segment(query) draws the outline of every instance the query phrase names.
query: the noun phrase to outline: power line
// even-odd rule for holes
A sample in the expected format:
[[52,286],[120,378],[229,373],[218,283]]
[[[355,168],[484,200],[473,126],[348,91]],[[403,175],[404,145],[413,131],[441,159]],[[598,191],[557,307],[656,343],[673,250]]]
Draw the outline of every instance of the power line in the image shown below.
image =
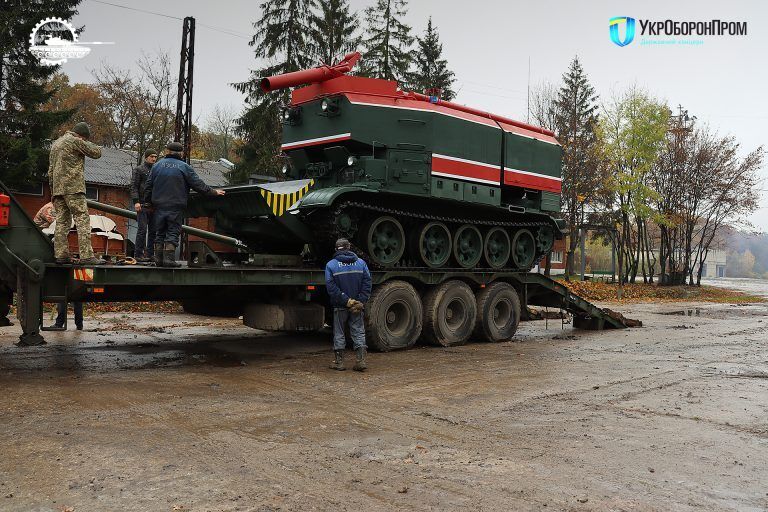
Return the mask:
[[[184,18],[134,7],[127,6],[101,0],[90,0],[96,3],[102,4],[124,9],[143,13],[161,17],[183,21]],[[250,40],[252,38],[245,34],[230,30],[225,28],[209,25],[202,23],[197,23],[201,26],[230,36],[242,38]]]

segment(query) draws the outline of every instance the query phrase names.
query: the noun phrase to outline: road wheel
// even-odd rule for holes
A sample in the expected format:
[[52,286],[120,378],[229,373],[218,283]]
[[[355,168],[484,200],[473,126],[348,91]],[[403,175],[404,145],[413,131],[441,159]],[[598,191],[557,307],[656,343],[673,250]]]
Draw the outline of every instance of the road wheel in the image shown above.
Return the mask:
[[531,232],[526,229],[521,229],[516,232],[512,240],[512,258],[515,268],[520,269],[528,269],[532,266],[536,252],[536,242]]
[[456,261],[462,268],[470,268],[475,267],[482,257],[482,237],[478,228],[472,225],[466,224],[459,227],[454,234],[453,247],[453,254]]
[[376,264],[383,266],[394,266],[401,258],[405,249],[405,236],[403,228],[399,221],[393,217],[389,216],[382,216],[373,220],[365,231],[366,235],[365,246],[368,253]]
[[502,268],[506,265],[510,255],[511,247],[511,243],[509,235],[503,228],[497,227],[492,227],[487,231],[484,241],[484,251],[485,259],[489,266],[495,269]]
[[496,342],[510,340],[514,335],[520,322],[520,304],[519,297],[513,286],[504,282],[495,282],[480,290],[476,295],[477,309],[475,328],[475,335],[485,341]]
[[383,352],[411,348],[421,335],[423,310],[420,296],[410,284],[404,281],[392,280],[374,288],[365,310],[366,340],[370,348]]
[[422,226],[420,230],[413,232],[412,245],[412,254],[422,263],[431,268],[438,268],[444,266],[451,256],[452,242],[450,232],[446,225],[440,222],[431,222]]
[[469,338],[472,333],[476,318],[476,302],[474,294],[469,286],[462,281],[452,280],[439,285],[432,289],[426,294],[424,302],[424,331],[426,341],[431,344],[446,347],[450,346],[463,345]]

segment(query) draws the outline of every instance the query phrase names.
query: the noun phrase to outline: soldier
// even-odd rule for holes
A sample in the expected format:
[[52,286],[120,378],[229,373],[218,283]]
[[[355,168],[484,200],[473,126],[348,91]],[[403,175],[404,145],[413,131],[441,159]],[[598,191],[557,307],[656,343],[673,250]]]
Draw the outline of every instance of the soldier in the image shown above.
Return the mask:
[[333,309],[333,338],[334,360],[330,365],[331,369],[343,371],[345,368],[343,362],[343,354],[346,343],[345,328],[348,324],[356,355],[356,362],[353,369],[357,371],[367,370],[366,355],[365,330],[363,309],[371,294],[372,284],[371,276],[366,263],[351,251],[351,244],[347,239],[341,238],[335,244],[336,252],[333,259],[328,262],[325,269],[326,287]]
[[155,238],[154,249],[154,255],[156,266],[179,267],[179,263],[175,261],[175,250],[179,243],[183,218],[183,212],[186,207],[190,188],[202,194],[217,195],[224,195],[225,191],[211,188],[202,181],[191,166],[183,161],[183,145],[178,142],[172,142],[167,145],[164,158],[154,165],[146,184],[146,196],[151,198],[151,204],[154,209]]
[[137,214],[138,226],[135,244],[134,256],[138,262],[147,262],[152,260],[154,252],[154,239],[155,235],[153,219],[153,213],[149,205],[151,202],[151,197],[147,197],[146,192],[146,184],[151,170],[157,159],[157,151],[149,149],[144,152],[144,162],[133,170],[131,191],[134,205]]
[[53,143],[50,151],[49,176],[53,206],[56,212],[56,224],[54,238],[54,245],[56,264],[71,264],[67,236],[74,218],[78,235],[80,265],[100,265],[105,263],[104,259],[94,257],[91,241],[91,225],[85,195],[84,163],[86,156],[96,159],[101,158],[101,148],[87,140],[90,136],[90,129],[86,123],[80,122]]

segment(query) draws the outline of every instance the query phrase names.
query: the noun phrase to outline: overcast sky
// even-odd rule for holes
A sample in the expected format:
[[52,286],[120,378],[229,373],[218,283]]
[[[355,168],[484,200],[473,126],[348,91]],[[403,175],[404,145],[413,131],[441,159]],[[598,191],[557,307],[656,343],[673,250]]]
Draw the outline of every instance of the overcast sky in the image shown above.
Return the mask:
[[[531,85],[546,80],[557,82],[576,53],[598,93],[606,100],[635,83],[675,108],[680,104],[722,134],[734,134],[746,151],[768,144],[767,56],[768,48],[768,3],[748,0],[714,1],[710,0],[646,1],[638,2],[550,0],[537,2],[502,0],[411,0],[406,21],[420,34],[431,16],[443,42],[444,54],[457,77],[458,102],[525,121],[527,109],[528,61],[531,61]],[[112,3],[177,17],[194,16],[197,21],[193,116],[200,125],[215,104],[242,108],[243,98],[228,84],[245,80],[257,63],[248,44],[252,30],[252,22],[260,17],[259,1],[234,0],[204,1],[180,0],[105,0]],[[92,82],[91,72],[103,60],[128,69],[141,52],[167,51],[177,64],[182,24],[180,20],[124,9],[93,0],[84,0],[74,21],[76,26],[86,25],[81,41],[115,41],[115,46],[94,47],[87,58],[68,62],[62,67],[74,82]],[[617,16],[629,16],[639,19],[687,21],[727,20],[748,22],[748,35],[739,37],[702,37],[702,45],[641,46],[638,24],[635,42],[623,48],[609,41],[608,19]],[[768,184],[764,183],[761,208],[751,220],[760,230],[768,232]],[[375,0],[351,0],[352,8],[361,11]],[[768,182],[768,168],[761,173]]]

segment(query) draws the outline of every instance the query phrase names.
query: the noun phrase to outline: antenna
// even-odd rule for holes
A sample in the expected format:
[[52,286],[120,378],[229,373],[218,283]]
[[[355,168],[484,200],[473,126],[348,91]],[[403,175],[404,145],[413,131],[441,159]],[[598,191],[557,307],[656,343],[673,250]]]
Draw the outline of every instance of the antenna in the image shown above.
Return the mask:
[[529,55],[528,60],[528,72],[527,95],[527,115],[526,122],[530,124],[530,87],[531,65],[531,59]]

